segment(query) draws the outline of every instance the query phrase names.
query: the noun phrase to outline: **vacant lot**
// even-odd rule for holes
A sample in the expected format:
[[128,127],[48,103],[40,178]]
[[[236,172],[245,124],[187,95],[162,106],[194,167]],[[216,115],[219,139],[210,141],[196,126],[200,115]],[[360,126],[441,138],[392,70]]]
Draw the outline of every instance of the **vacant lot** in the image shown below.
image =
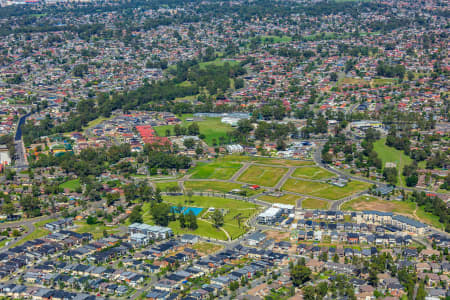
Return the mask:
[[273,203],[280,203],[287,204],[296,205],[296,201],[300,198],[302,198],[300,196],[289,194],[285,194],[285,195],[278,197],[266,195],[264,195],[257,198],[260,199],[260,200]]
[[218,161],[208,163],[199,163],[192,171],[191,178],[196,179],[218,179],[227,180],[231,178],[235,172],[237,172],[242,166],[242,164],[236,162]]
[[305,166],[316,165],[313,161],[291,160],[286,159],[274,158],[254,156],[233,155],[229,155],[227,156],[222,158],[222,160],[228,161],[241,162],[251,162],[270,165],[280,166],[284,166],[288,167],[293,166]]
[[310,198],[307,198],[302,200],[302,208],[309,209],[327,209],[329,204],[327,201]]
[[118,231],[117,227],[112,227],[106,226],[100,223],[91,225],[85,223],[87,222],[84,221],[78,221],[73,223],[78,226],[74,229],[75,232],[80,233],[90,233],[92,234],[94,239],[98,239],[104,236],[105,231],[109,234],[113,233],[117,233]]
[[306,181],[302,180],[288,179],[282,189],[285,190],[327,199],[333,200],[337,200],[354,194],[360,191],[367,189],[370,185],[366,183],[357,181],[352,181],[348,183],[346,187],[341,188],[330,184],[317,182]]
[[362,196],[345,203],[341,207],[342,210],[350,210],[354,211],[373,210],[387,212],[392,212],[398,214],[404,215],[414,219],[417,219],[423,222],[442,229],[442,225],[439,221],[437,217],[429,213],[425,212],[421,206],[416,208],[416,204],[412,202],[403,201],[399,201],[391,200],[393,201],[383,200],[375,197],[369,196]]
[[286,168],[261,166],[252,165],[239,177],[238,181],[259,185],[268,187],[272,187],[276,185],[278,181],[282,178],[284,174],[286,174],[288,170]]
[[207,255],[212,254],[222,249],[223,247],[223,246],[215,244],[204,242],[199,242],[193,245],[192,244],[192,248],[198,251],[200,255]]
[[295,177],[307,179],[316,180],[327,179],[335,176],[334,174],[324,169],[317,167],[301,167],[296,169],[292,176]]

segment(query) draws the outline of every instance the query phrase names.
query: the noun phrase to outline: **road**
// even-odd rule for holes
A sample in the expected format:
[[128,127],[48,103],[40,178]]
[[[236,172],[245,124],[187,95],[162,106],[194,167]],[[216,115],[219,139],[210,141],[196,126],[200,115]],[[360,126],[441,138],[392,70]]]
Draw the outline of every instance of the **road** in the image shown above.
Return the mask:
[[26,119],[30,114],[29,113],[25,115],[20,117],[16,126],[16,131],[14,140],[15,150],[14,158],[15,162],[15,168],[20,171],[28,168],[28,162],[26,156],[26,152],[22,137],[22,125],[25,123]]
[[22,226],[26,228],[26,233],[12,241],[7,245],[6,245],[1,248],[0,247],[0,252],[4,251],[15,246],[19,242],[33,234],[36,229],[35,225],[34,224],[38,222],[44,221],[53,218],[55,218],[55,216],[44,216],[36,218],[21,221],[6,223],[1,223],[0,225],[0,229],[4,229],[9,227],[18,226]]

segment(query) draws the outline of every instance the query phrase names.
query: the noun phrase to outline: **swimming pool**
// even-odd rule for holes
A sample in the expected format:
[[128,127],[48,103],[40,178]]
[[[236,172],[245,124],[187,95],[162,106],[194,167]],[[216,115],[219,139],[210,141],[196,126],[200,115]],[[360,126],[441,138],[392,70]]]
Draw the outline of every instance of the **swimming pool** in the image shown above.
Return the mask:
[[197,216],[202,212],[203,208],[192,207],[188,207],[188,208],[184,210],[183,214],[187,214],[191,211],[193,212],[195,216]]
[[173,212],[178,213],[182,213],[186,215],[187,214],[191,211],[193,212],[195,216],[197,216],[202,212],[203,208],[193,207],[181,207],[181,209],[179,212],[179,208],[176,206],[172,206],[171,208]]

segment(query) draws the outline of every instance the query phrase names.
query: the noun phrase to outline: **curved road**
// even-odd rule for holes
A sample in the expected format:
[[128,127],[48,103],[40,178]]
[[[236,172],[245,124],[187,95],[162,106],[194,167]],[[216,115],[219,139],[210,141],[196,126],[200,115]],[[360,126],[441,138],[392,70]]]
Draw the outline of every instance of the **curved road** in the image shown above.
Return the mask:
[[32,234],[33,234],[36,229],[35,225],[33,224],[50,219],[56,217],[54,216],[43,216],[41,217],[35,218],[31,220],[27,220],[19,221],[8,223],[1,223],[0,225],[0,229],[4,229],[9,227],[18,226],[22,226],[26,228],[27,233],[20,236],[13,240],[7,245],[0,248],[0,252],[8,249],[13,247],[18,243]]

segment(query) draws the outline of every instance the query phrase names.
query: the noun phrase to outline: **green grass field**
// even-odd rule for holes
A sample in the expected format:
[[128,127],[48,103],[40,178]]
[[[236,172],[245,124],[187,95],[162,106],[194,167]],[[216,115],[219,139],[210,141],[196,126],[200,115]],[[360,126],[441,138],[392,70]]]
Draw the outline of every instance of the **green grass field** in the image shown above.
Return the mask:
[[378,79],[373,79],[371,82],[371,86],[376,87],[387,85],[393,85],[399,82],[397,81],[399,80],[392,78],[376,78]]
[[222,160],[226,161],[243,162],[251,162],[270,165],[281,166],[288,166],[286,167],[295,166],[312,166],[316,164],[312,161],[291,160],[276,158],[272,158],[255,156],[233,155],[229,155],[227,156],[222,158]]
[[276,43],[286,43],[292,41],[292,38],[289,36],[281,36],[283,37],[269,35],[267,36],[261,36],[261,41],[262,39],[263,43],[271,42]]
[[17,246],[21,245],[28,241],[36,239],[41,238],[51,233],[50,232],[50,231],[42,227],[46,224],[57,220],[56,218],[52,218],[50,219],[49,219],[41,221],[34,223],[35,229],[36,227],[35,231],[25,238],[19,241],[16,245]]
[[302,200],[302,208],[307,209],[327,209],[329,205],[330,204],[326,201],[311,198],[307,198]]
[[78,179],[72,179],[74,180],[70,180],[61,184],[60,185],[61,188],[66,189],[66,188],[72,191],[74,191],[81,187],[80,180]]
[[108,234],[115,233],[119,232],[118,231],[116,227],[112,227],[106,226],[102,224],[98,224],[90,225],[85,223],[87,222],[83,221],[77,221],[73,223],[79,227],[74,228],[74,231],[80,233],[90,233],[92,234],[94,239],[98,239],[102,237],[105,230],[106,230]]
[[228,62],[231,66],[240,64],[239,63],[239,61],[235,60],[226,59],[220,58],[215,59],[215,60],[207,62],[200,62],[199,64],[200,68],[204,68],[207,66],[213,65],[218,66],[222,66],[226,63]]
[[[228,233],[234,239],[245,233],[247,229],[244,224],[246,220],[255,214],[259,210],[259,206],[248,202],[224,198],[199,196],[192,196],[191,202],[187,203],[185,201],[189,199],[184,196],[163,196],[164,202],[168,203],[173,206],[203,207],[204,209],[197,218],[199,228],[195,231],[180,228],[178,221],[170,222],[169,227],[173,229],[175,233],[179,234],[190,233],[200,235],[206,237],[226,240],[226,235],[223,231],[215,229],[212,224],[208,223],[209,220],[201,220],[202,217],[210,207],[226,209],[227,213],[224,217],[224,223],[223,227]],[[143,219],[145,223],[152,224],[152,220],[150,212],[150,204],[147,203],[143,205]],[[236,218],[238,215],[241,220],[241,225],[239,228],[239,224]]]
[[[206,136],[205,141],[209,146],[213,146],[213,140],[214,138],[218,144],[220,136],[226,137],[226,133],[232,131],[232,127],[229,125],[221,122],[221,118],[205,118],[203,121],[197,122],[201,134],[203,134]],[[156,133],[160,136],[166,136],[166,130],[169,129],[173,135],[173,131],[174,125],[166,125],[164,126],[160,126],[154,127]],[[182,126],[186,127],[193,123],[185,120],[188,118],[192,118],[192,114],[187,114],[182,116]]]
[[172,182],[155,182],[155,184],[161,191],[165,192],[169,189],[168,188],[178,187],[178,182],[174,181],[170,181]]
[[255,191],[248,189],[243,189],[240,184],[228,182],[210,181],[185,181],[184,184],[185,189],[189,189],[195,191],[212,192],[227,193],[234,189],[238,189],[247,191],[247,196],[251,196],[256,194],[261,193],[261,190]]
[[260,199],[260,200],[272,203],[281,203],[286,204],[295,205],[297,200],[301,197],[300,196],[289,194],[284,194],[283,196],[277,197],[266,195],[264,195],[257,198]]
[[286,168],[276,167],[272,167],[252,165],[238,178],[238,181],[269,187],[272,187],[276,185],[278,181],[282,178],[284,174],[286,174],[288,170]]
[[[383,169],[387,161],[388,162],[396,163],[397,169],[399,172],[398,181],[398,185],[405,186],[405,179],[402,173],[403,169],[405,165],[409,165],[412,163],[412,159],[406,155],[405,155],[403,151],[385,145],[386,138],[382,138],[374,143],[374,149],[377,153],[379,157],[382,161]],[[419,168],[425,168],[425,162],[419,162]]]
[[282,189],[288,191],[295,192],[307,195],[333,200],[337,200],[351,195],[366,189],[371,185],[366,183],[357,181],[353,181],[349,182],[346,186],[342,188],[334,186],[330,184],[317,182],[306,181],[302,180],[288,179]]
[[87,127],[85,128],[90,128],[95,126],[103,122],[104,121],[111,119],[113,117],[108,118],[104,117],[100,117],[96,119],[89,122]]
[[233,175],[235,173],[242,167],[242,164],[233,162],[227,162],[219,160],[211,163],[198,163],[196,167],[192,170],[192,174],[191,179],[220,179],[225,180],[230,179]]
[[335,176],[334,174],[324,169],[317,167],[302,167],[296,169],[292,176],[294,177],[308,179],[316,180],[327,179]]
[[222,230],[214,228],[211,224],[202,220],[198,219],[197,220],[198,227],[195,231],[185,228],[181,228],[179,223],[178,221],[174,221],[169,223],[169,227],[173,230],[175,234],[179,235],[186,234],[194,234],[205,237],[210,238],[212,238],[220,240],[227,240],[227,236],[226,235]]

